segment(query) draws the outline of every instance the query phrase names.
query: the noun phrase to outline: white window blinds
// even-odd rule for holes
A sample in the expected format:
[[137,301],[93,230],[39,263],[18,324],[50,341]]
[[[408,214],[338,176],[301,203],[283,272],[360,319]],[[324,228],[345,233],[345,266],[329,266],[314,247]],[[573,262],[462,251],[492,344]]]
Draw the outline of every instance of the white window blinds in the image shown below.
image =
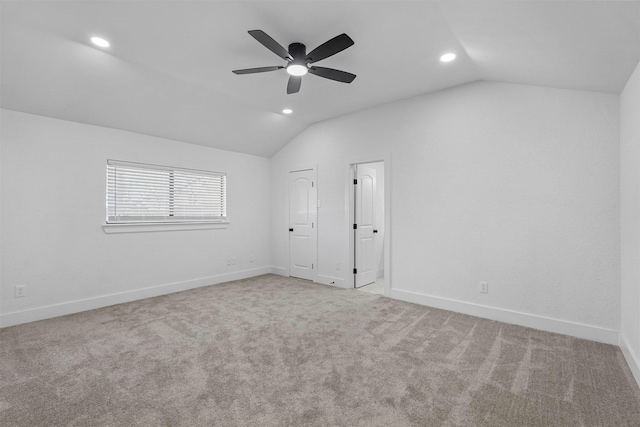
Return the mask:
[[107,223],[175,223],[211,221],[226,222],[226,174],[222,173],[127,162],[107,160]]

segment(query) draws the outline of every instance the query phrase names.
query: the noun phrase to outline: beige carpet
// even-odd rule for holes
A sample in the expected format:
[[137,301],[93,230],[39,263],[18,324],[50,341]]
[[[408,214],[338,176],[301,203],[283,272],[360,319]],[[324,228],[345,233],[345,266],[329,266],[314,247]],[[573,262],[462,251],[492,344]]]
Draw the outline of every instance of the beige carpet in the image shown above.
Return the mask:
[[0,330],[0,426],[423,426],[640,426],[640,393],[618,348],[406,303],[352,290],[342,290],[272,275],[268,275]]

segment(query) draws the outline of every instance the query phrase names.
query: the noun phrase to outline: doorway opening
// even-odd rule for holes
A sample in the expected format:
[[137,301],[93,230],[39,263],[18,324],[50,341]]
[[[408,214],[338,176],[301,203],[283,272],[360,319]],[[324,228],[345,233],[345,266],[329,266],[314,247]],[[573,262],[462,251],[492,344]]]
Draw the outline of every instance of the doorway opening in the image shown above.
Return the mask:
[[351,164],[353,181],[350,208],[350,215],[353,220],[353,227],[352,231],[353,287],[366,292],[384,295],[385,281],[385,248],[387,238],[386,234],[385,189],[385,161]]

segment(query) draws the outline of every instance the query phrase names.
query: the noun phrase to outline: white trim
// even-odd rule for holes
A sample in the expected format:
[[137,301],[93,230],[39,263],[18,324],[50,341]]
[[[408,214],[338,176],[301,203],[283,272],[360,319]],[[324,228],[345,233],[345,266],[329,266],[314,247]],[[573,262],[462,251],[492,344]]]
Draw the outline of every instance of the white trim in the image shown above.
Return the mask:
[[525,313],[450,299],[396,289],[392,288],[387,295],[392,298],[404,301],[479,317],[536,329],[614,345],[618,345],[619,335],[618,331],[610,329]]
[[635,353],[630,345],[628,340],[625,335],[621,332],[619,335],[619,346],[628,365],[639,387],[640,387],[640,358]]
[[[317,274],[317,280],[313,281],[316,283],[337,287],[339,288],[350,289],[350,285],[344,278],[324,275]],[[290,277],[289,273],[287,268],[282,267],[272,266],[270,271],[273,274],[286,277]]]
[[305,167],[294,168],[289,170],[289,173],[294,172],[310,171],[314,171],[315,170],[317,174],[317,163],[310,165],[308,165]]
[[263,275],[272,272],[270,267],[258,268],[206,277],[180,282],[171,283],[96,297],[29,309],[0,315],[0,327],[6,327],[80,312],[114,305],[168,294],[211,285]]
[[347,281],[343,278],[324,275],[317,275],[317,283],[323,284],[325,285],[337,287],[339,288],[350,289],[350,286]]
[[289,277],[288,270],[287,268],[282,267],[272,266],[271,269],[271,273],[274,274],[286,277]]
[[173,224],[163,223],[140,223],[118,224],[106,224],[102,226],[103,231],[107,234],[132,233],[148,232],[169,231],[199,230],[216,229],[225,229],[229,227],[229,222],[196,222],[192,223],[177,223]]

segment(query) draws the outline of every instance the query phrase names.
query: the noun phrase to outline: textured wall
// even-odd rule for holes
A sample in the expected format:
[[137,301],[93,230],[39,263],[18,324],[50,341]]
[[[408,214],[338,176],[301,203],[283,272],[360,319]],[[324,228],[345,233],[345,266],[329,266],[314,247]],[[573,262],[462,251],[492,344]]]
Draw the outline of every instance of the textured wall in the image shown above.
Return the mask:
[[[392,286],[397,289],[617,330],[620,322],[619,213],[619,113],[617,96],[501,83],[479,82],[370,109],[311,126],[272,158],[272,240],[274,265],[286,270],[288,249],[286,226],[286,174],[289,169],[316,162],[318,166],[318,193],[324,204],[318,212],[319,233],[318,264],[320,275],[348,278],[348,271],[334,269],[337,262],[348,265],[348,241],[345,210],[348,162],[389,152],[391,161],[391,215]],[[477,281],[489,281],[489,294],[479,294]]]
[[[194,280],[261,267],[269,268],[269,164],[265,158],[223,151],[134,133],[2,110],[2,290],[2,314],[143,289],[149,287]],[[108,158],[140,162],[228,172],[228,215],[230,222],[228,229],[176,231],[106,235],[101,227],[105,222],[105,166]],[[27,285],[27,298],[13,298],[14,285]],[[227,266],[227,257],[236,257],[236,265]]]
[[620,97],[620,129],[621,155],[620,159],[621,223],[621,282],[622,302],[621,333],[627,341],[636,358],[640,357],[640,64],[635,70]]

